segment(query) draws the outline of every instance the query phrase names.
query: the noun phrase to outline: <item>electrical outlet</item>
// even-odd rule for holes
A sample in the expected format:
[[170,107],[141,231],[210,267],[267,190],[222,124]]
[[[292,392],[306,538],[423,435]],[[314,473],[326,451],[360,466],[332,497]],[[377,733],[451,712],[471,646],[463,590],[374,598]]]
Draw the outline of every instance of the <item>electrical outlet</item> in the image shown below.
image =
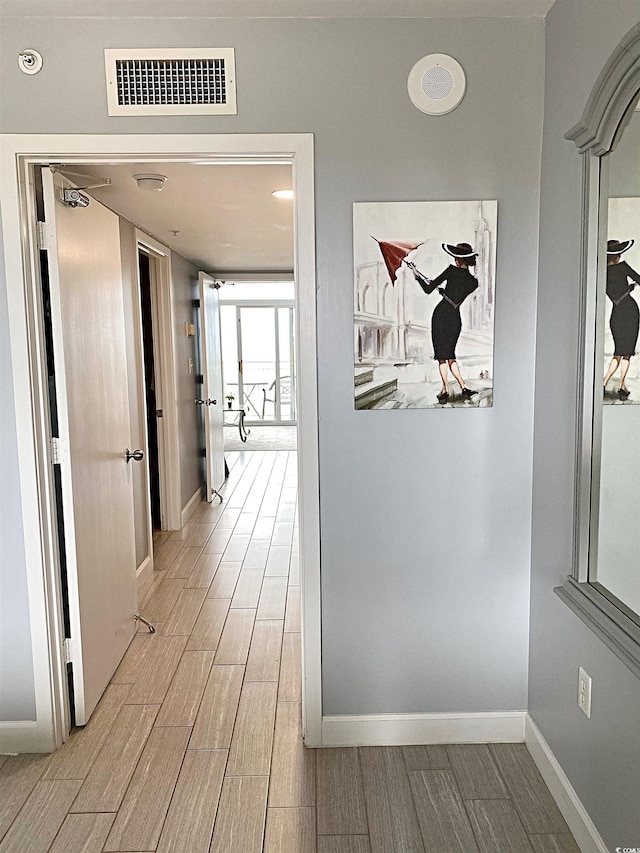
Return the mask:
[[579,670],[578,689],[578,705],[589,719],[590,718],[591,710],[591,695],[592,679],[580,666]]

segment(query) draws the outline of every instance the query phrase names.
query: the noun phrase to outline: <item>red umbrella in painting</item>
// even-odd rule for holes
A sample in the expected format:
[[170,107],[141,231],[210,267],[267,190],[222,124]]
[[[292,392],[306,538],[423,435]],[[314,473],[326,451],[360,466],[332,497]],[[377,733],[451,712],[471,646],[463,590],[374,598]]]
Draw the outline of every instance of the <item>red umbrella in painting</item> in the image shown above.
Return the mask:
[[396,282],[397,272],[404,258],[412,251],[419,247],[422,243],[415,244],[401,241],[380,241],[374,238],[378,244],[391,280],[392,284]]

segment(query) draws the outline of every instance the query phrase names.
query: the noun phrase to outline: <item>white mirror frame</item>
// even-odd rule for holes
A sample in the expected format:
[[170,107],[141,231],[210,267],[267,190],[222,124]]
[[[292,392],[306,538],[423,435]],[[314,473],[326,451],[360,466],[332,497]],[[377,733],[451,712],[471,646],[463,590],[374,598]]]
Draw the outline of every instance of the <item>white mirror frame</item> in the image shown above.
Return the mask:
[[581,332],[579,362],[579,387],[573,565],[572,572],[563,585],[553,590],[635,675],[640,676],[640,626],[588,581],[589,563],[594,551],[592,537],[593,521],[598,511],[599,427],[594,428],[594,350],[601,330],[596,328],[597,316],[596,300],[599,282],[607,274],[597,257],[603,258],[606,235],[599,215],[601,190],[608,182],[608,163],[601,158],[613,150],[629,108],[640,89],[640,23],[622,40],[605,65],[590,95],[580,122],[564,136],[574,142],[583,157],[584,167],[582,210],[583,218],[581,280]]

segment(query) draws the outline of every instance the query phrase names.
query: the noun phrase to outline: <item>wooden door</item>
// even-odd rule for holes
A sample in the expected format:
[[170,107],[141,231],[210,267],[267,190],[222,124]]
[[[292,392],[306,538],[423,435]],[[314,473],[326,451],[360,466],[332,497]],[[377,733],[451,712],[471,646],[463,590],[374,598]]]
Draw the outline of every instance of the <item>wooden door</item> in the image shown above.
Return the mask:
[[199,272],[201,327],[200,343],[201,347],[201,361],[203,374],[202,407],[204,411],[207,495],[207,500],[211,501],[214,492],[218,490],[224,482],[224,461],[222,363],[218,289],[213,279],[204,272]]
[[64,533],[71,633],[70,643],[76,723],[86,723],[135,633],[134,615],[137,605],[132,484],[132,469],[139,461],[126,462],[125,453],[130,447],[130,432],[123,291],[118,216],[92,199],[87,207],[72,207],[62,201],[63,188],[71,186],[61,175],[42,169],[52,316],[52,330],[60,443]]

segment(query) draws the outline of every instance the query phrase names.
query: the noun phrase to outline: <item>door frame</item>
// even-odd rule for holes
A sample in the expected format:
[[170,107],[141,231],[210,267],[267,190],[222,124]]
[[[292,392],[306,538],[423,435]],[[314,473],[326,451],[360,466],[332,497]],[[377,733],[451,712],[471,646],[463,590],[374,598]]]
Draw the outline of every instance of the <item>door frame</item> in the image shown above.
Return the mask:
[[[178,405],[176,389],[175,348],[174,339],[175,321],[173,307],[173,285],[171,271],[171,250],[136,227],[135,231],[138,313],[141,320],[138,255],[141,250],[153,260],[151,290],[154,357],[157,377],[160,386],[163,415],[158,434],[158,445],[161,511],[163,530],[176,530],[181,528],[181,489],[179,455]],[[138,348],[139,359],[143,359],[142,342],[141,326]],[[142,360],[139,374],[144,382],[144,364]],[[145,420],[146,451],[148,456],[148,439]]]
[[312,134],[90,135],[1,134],[0,139],[0,200],[17,445],[35,691],[36,720],[20,737],[20,750],[46,752],[57,748],[64,739],[64,694],[60,673],[64,671],[64,647],[59,629],[60,607],[50,495],[51,457],[42,368],[42,342],[29,222],[34,209],[30,172],[32,166],[54,162],[66,164],[203,160],[236,162],[248,159],[292,164],[294,194],[294,275],[296,283],[296,320],[298,333],[297,364],[298,465],[302,636],[302,687],[303,733],[308,747],[322,745],[319,481],[317,397],[314,170]]
[[198,270],[198,291],[199,292],[197,346],[200,362],[199,367],[200,391],[198,399],[204,434],[205,460],[205,500],[210,504],[216,496],[222,500],[220,490],[224,485],[228,473],[224,456],[224,414],[222,368],[221,335],[219,308],[219,291],[222,283],[208,272]]

